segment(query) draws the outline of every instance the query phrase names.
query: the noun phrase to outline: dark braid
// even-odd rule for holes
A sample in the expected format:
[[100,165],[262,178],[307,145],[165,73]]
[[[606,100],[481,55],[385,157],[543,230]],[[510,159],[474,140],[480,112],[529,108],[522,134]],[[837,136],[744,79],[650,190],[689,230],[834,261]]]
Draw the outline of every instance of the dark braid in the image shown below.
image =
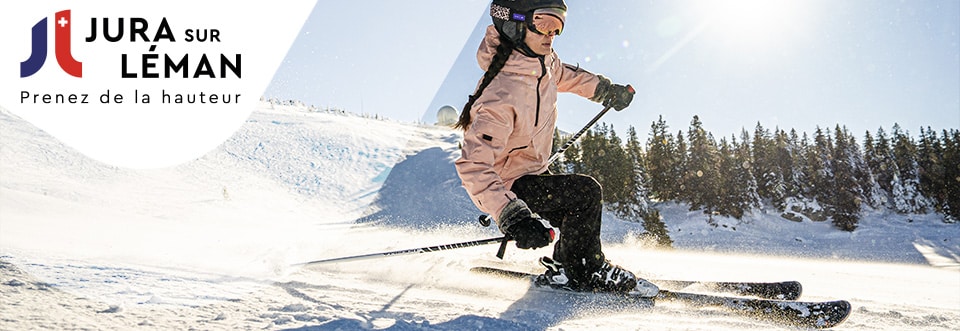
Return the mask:
[[499,41],[500,41],[490,65],[484,75],[481,83],[478,87],[474,94],[469,96],[467,102],[462,110],[458,121],[453,128],[459,128],[464,130],[468,129],[471,122],[471,118],[470,111],[475,102],[487,87],[503,68],[516,45],[507,38],[500,36]]

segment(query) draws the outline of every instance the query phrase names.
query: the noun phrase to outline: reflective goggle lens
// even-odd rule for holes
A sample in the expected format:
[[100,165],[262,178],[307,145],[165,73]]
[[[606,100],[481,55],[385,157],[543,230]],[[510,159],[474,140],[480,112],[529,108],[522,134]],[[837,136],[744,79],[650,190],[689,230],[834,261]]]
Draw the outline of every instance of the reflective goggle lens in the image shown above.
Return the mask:
[[560,17],[566,14],[561,10],[543,11],[539,10],[534,13],[531,25],[531,29],[536,33],[543,35],[560,35],[563,29],[563,22]]

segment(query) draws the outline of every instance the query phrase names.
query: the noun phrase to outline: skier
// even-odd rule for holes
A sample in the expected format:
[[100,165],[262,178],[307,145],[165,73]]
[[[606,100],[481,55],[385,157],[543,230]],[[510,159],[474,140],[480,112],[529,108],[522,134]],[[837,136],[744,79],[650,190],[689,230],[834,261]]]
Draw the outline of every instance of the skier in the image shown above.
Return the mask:
[[592,177],[576,174],[553,175],[548,173],[548,159],[551,153],[557,115],[556,103],[558,92],[571,92],[619,111],[627,107],[633,98],[633,91],[625,85],[613,84],[609,79],[561,62],[552,48],[554,40],[563,30],[567,8],[563,0],[494,0],[490,8],[493,24],[488,27],[477,56],[480,67],[486,71],[474,94],[470,96],[455,127],[463,130],[462,155],[456,162],[456,169],[471,199],[480,210],[493,216],[500,230],[521,249],[536,249],[549,245],[553,237],[547,224],[560,229],[560,237],[555,246],[552,257],[542,257],[539,262],[548,269],[536,279],[537,284],[578,291],[628,292],[636,288],[638,281],[634,274],[606,260],[600,242],[602,199],[600,184]]

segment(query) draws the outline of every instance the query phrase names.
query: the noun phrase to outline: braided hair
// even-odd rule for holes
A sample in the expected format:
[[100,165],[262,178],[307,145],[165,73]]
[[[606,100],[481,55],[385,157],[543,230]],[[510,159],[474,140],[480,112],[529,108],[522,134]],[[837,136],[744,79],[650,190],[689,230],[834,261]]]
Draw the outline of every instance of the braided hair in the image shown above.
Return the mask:
[[483,79],[474,94],[469,96],[466,104],[462,109],[458,122],[452,127],[466,130],[469,128],[471,121],[470,111],[475,102],[491,82],[500,72],[506,63],[512,51],[516,48],[516,43],[501,35],[499,38],[500,43],[497,47],[496,52],[488,68],[483,77]]

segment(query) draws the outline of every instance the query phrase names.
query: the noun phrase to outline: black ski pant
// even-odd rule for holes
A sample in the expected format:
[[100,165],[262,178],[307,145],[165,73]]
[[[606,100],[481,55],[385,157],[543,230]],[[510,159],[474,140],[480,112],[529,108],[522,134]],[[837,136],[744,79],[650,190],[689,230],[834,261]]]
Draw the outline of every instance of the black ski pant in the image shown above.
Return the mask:
[[569,276],[585,279],[589,273],[598,269],[605,260],[600,241],[602,202],[602,187],[593,177],[577,174],[566,174],[556,175],[544,174],[542,175],[527,175],[516,180],[511,188],[518,198],[524,201],[534,213],[538,214],[559,230],[560,236],[555,245],[553,259],[563,264]]

